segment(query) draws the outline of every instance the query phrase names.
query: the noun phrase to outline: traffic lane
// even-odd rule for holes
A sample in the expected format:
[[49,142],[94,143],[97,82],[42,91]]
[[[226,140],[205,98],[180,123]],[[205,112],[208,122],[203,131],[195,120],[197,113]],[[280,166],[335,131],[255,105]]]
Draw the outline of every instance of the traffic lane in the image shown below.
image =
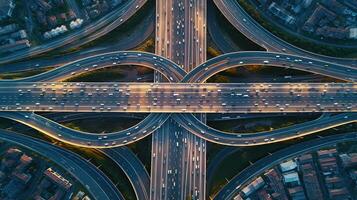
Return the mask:
[[357,70],[356,66],[348,65],[342,65],[322,60],[289,54],[268,52],[233,52],[216,57],[198,66],[185,76],[182,82],[204,82],[213,75],[230,68],[242,66],[259,65],[264,65],[268,66],[290,68],[332,77],[350,82],[353,82],[357,77]]
[[297,156],[311,151],[315,151],[324,147],[330,146],[340,142],[353,141],[357,140],[356,132],[351,132],[353,133],[348,133],[329,136],[323,138],[315,139],[311,141],[300,143],[278,151],[270,155],[264,157],[246,168],[242,171],[236,176],[227,183],[216,195],[213,199],[232,199],[237,192],[245,185],[246,185],[248,181],[264,172],[266,170],[289,158]]
[[336,63],[340,63],[346,65],[357,66],[357,62],[356,59],[343,58],[339,58],[327,56],[322,55],[310,52],[290,44],[276,36],[267,30],[258,23],[241,7],[237,1],[231,0],[224,0],[226,1],[218,0],[213,1],[222,13],[234,27],[242,33],[248,38],[257,44],[270,51],[283,52],[287,52],[293,54],[321,59]]
[[[117,9],[112,11],[98,20],[83,28],[65,37],[60,38],[44,44],[20,51],[4,56],[0,60],[0,64],[4,64],[9,62],[36,55],[52,50],[56,49],[63,46],[67,44],[74,43],[80,39],[86,37],[85,41],[89,42],[111,31],[131,17],[136,11],[146,3],[146,0],[137,0],[133,1],[130,1]],[[107,25],[107,27],[102,29],[98,32],[97,30]]]
[[157,129],[168,119],[169,115],[167,114],[152,114],[151,117],[147,117],[137,125],[122,131],[110,133],[101,133],[103,134],[83,132],[71,129],[38,115],[33,113],[5,112],[0,112],[0,117],[10,119],[21,123],[25,125],[35,129],[51,137],[61,141],[67,143],[77,146],[80,146],[90,148],[106,148],[125,145],[136,141],[143,138],[150,134]]
[[212,128],[201,122],[196,117],[191,114],[177,114],[171,116],[184,127],[191,132],[196,135],[209,141],[220,144],[234,146],[249,146],[260,145],[282,141],[304,136],[346,124],[353,123],[357,121],[357,113],[344,113],[339,115],[329,116],[331,115],[324,116],[312,121],[306,122],[288,127],[269,131],[254,133],[244,134],[234,133],[230,133],[222,131]]
[[171,61],[159,56],[150,53],[131,51],[118,51],[108,53],[95,55],[71,62],[62,66],[46,72],[33,76],[19,79],[9,80],[0,80],[0,83],[13,82],[32,82],[45,81],[50,82],[63,81],[69,78],[85,73],[95,70],[112,66],[118,67],[124,65],[135,65],[147,67],[155,70],[161,73],[170,82],[178,82],[187,73],[174,63]]
[[86,160],[75,154],[69,151],[40,140],[31,137],[16,133],[4,130],[0,130],[0,139],[28,148],[50,159],[60,166],[78,180],[82,185],[86,187],[91,194],[97,199],[124,199],[123,197],[107,176],[92,164]]

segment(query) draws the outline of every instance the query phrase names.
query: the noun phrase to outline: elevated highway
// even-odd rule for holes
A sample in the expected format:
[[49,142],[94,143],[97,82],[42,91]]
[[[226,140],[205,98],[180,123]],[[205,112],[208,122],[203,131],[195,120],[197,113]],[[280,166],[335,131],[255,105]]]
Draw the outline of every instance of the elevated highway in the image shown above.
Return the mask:
[[[137,65],[142,65],[160,71],[168,81],[177,82],[181,81],[186,82],[198,83],[203,82],[213,75],[225,69],[233,67],[254,64],[263,64],[276,65],[284,67],[293,67],[300,70],[307,70],[311,72],[319,73],[352,82],[356,78],[356,70],[352,67],[344,66],[309,58],[278,53],[258,52],[255,57],[251,52],[235,53],[222,56],[212,59],[201,65],[188,74],[176,64],[162,57],[147,53],[137,52],[112,52],[114,53],[103,54],[91,57],[70,63],[54,70],[28,78],[15,80],[1,80],[0,85],[4,85],[5,91],[8,84],[17,84],[21,85],[25,82],[38,81],[63,81],[68,78],[89,71],[105,67],[130,64]],[[34,122],[29,123],[27,117],[32,113],[3,113],[2,111],[1,115],[11,119],[24,122],[33,127],[59,140],[77,145],[89,147],[98,147],[103,148],[109,146],[118,146],[135,141],[149,134],[163,123],[169,116],[169,114],[150,114],[145,120],[140,123],[138,128],[133,127],[127,130],[111,134],[109,139],[104,138],[98,139],[98,135],[94,134],[89,134],[91,139],[87,140],[87,134],[83,133],[73,133],[67,130],[63,131],[54,124],[43,117],[35,118]],[[1,101],[16,106],[14,110],[19,111],[15,103],[18,103],[21,111],[31,110],[26,108],[35,106],[38,99],[32,102],[27,102],[29,106],[22,105],[16,100],[27,101],[19,95],[14,93],[19,93],[16,89],[12,94],[14,98],[9,98]],[[204,129],[208,130],[211,128],[204,125],[195,131],[200,137],[208,139],[212,141],[217,142],[214,138],[219,138],[221,144],[234,145],[235,141],[225,140],[219,134],[213,137],[204,136],[200,133],[199,129]],[[188,114],[184,117],[175,117],[181,121],[196,121],[195,117]],[[347,99],[351,98],[352,105],[347,107],[355,108],[354,100],[355,96],[352,91],[350,95]],[[52,91],[52,85],[47,85],[50,93],[58,93]],[[315,111],[322,111],[316,107],[318,103],[314,103]],[[287,105],[279,103],[279,113],[282,105],[284,107]],[[100,103],[97,102],[96,109],[100,109]],[[20,93],[27,93],[27,89],[23,89]],[[54,83],[62,86],[63,88],[65,83]],[[73,104],[70,110],[74,108],[76,102],[68,104]],[[338,107],[342,105],[335,101],[333,104],[337,103]],[[108,112],[108,108],[104,109],[102,112]],[[309,110],[314,111],[313,105]],[[335,99],[327,99],[327,101],[332,101]],[[37,82],[38,86],[44,86]],[[318,92],[320,96],[323,90]],[[235,102],[239,98],[233,98]],[[312,66],[307,69],[306,65]],[[352,87],[350,91],[356,90]],[[93,106],[90,108],[93,113]],[[200,127],[203,124],[197,123]],[[78,84],[73,84],[75,88]],[[262,103],[258,103],[259,108]],[[255,107],[251,103],[250,107]],[[51,106],[47,106],[49,111]],[[226,109],[221,112],[227,112]],[[41,126],[47,123],[47,126]],[[58,137],[59,134],[64,137]],[[254,139],[248,143],[254,142]],[[152,87],[148,83],[147,86]]]
[[[101,149],[100,151],[106,156],[112,160],[117,166],[121,168],[129,180],[134,190],[137,199],[149,199],[150,176],[149,175],[143,164],[139,159],[128,147],[122,146],[123,147]],[[94,115],[90,113],[75,113],[68,115],[68,113],[46,113],[46,117],[50,116],[54,121],[61,122],[68,122],[76,120],[89,119],[93,119],[98,118],[98,114]],[[118,113],[106,113],[99,117],[118,117]],[[21,129],[25,131],[27,129]]]
[[95,21],[88,25],[84,26],[79,30],[65,36],[53,39],[52,41],[48,41],[47,43],[32,47],[28,49],[22,50],[6,55],[2,55],[0,58],[0,66],[6,63],[17,60],[37,55],[53,50],[57,49],[66,45],[76,44],[79,40],[82,44],[87,43],[96,39],[108,33],[113,30],[117,27],[125,22],[141,8],[145,4],[147,0],[135,0],[133,1],[127,1],[121,6],[113,10],[99,19]]
[[48,119],[34,113],[28,112],[0,112],[0,117],[10,119],[26,125],[47,135],[60,141],[71,144],[77,146],[93,148],[106,148],[118,146],[121,146],[132,143],[145,137],[150,134],[162,125],[166,121],[170,114],[158,114],[151,117],[146,118],[135,126],[129,128],[121,131],[110,133],[101,134],[84,132],[68,128],[60,124]]
[[81,112],[121,112],[156,113],[233,113],[306,112],[355,112],[357,108],[356,102],[357,98],[357,85],[353,83],[332,83],[328,84],[314,83],[277,83],[269,84],[257,83],[253,84],[249,83],[244,84],[234,83],[229,84],[195,83],[158,83],[154,84],[142,83],[52,83],[44,82],[40,84],[28,82],[0,83],[0,111],[20,111]]
[[357,113],[342,113],[342,114],[323,116],[315,120],[283,128],[273,130],[269,131],[252,133],[231,133],[215,129],[204,124],[198,119],[194,116],[190,114],[176,114],[172,116],[175,120],[188,130],[194,134],[208,141],[215,143],[232,146],[250,146],[261,145],[283,141],[289,140],[294,138],[298,138],[332,128],[340,126],[351,123],[357,123]]
[[287,148],[280,150],[257,161],[243,170],[236,176],[231,180],[215,195],[213,199],[218,200],[224,200],[233,199],[244,186],[251,180],[263,173],[267,170],[280,163],[287,159],[291,158],[310,152],[319,150],[319,149],[335,145],[338,143],[356,141],[357,137],[357,132],[350,132],[352,133],[347,133],[330,136],[325,137],[293,145]]
[[53,82],[61,82],[73,77],[92,71],[109,67],[118,67],[126,65],[130,65],[143,66],[157,71],[163,75],[169,82],[179,82],[187,73],[176,64],[169,60],[159,56],[149,53],[133,51],[117,51],[102,54],[98,54],[68,63],[62,66],[46,72],[37,75],[19,79],[9,80],[0,80],[0,84],[4,82],[44,82],[48,81]]
[[89,193],[96,199],[111,200],[124,200],[124,198],[115,186],[113,182],[101,171],[91,163],[74,153],[62,148],[52,145],[49,143],[31,137],[16,133],[4,130],[0,130],[0,140],[5,141],[16,144],[29,149],[49,159],[57,164],[78,180],[81,184],[87,188]]
[[[170,119],[160,129],[153,134],[152,139],[152,166],[151,193],[150,198],[156,200],[165,199],[185,199],[189,198],[200,199],[205,199],[205,164],[206,156],[205,151],[199,151],[205,147],[205,141],[188,132],[177,124],[174,120]],[[167,0],[169,1],[156,0],[156,41],[155,50],[156,54],[161,55],[175,62],[187,72],[206,60],[206,0],[186,1]],[[162,81],[161,76],[155,73],[155,82]]]
[[150,177],[147,171],[141,161],[137,157],[129,148],[125,147],[119,147],[117,148],[110,148],[102,149],[101,151],[118,165],[124,172],[128,178],[130,182],[133,187],[137,200],[149,200],[150,194]]
[[252,41],[264,48],[268,51],[275,52],[282,52],[302,56],[323,60],[334,63],[338,63],[344,65],[357,67],[357,59],[339,58],[321,55],[302,49],[291,44],[281,39],[270,32],[263,27],[250,16],[239,4],[237,0],[214,0],[214,2],[218,8],[221,12],[233,26],[245,36]]
[[119,67],[125,65],[134,65],[147,67],[156,70],[161,74],[170,82],[203,82],[215,74],[230,68],[253,65],[266,65],[275,67],[290,68],[323,75],[350,82],[356,81],[357,75],[357,67],[336,64],[322,60],[282,53],[264,52],[236,52],[222,55],[209,60],[203,63],[188,73],[177,64],[163,57],[149,53],[133,51],[119,51],[95,55],[71,62],[55,69],[41,74],[25,78],[12,80],[0,80],[0,83],[5,82],[42,82],[54,82],[63,81],[69,78],[95,70],[110,67]]
[[212,76],[220,72],[231,68],[244,66],[257,65],[264,65],[268,66],[292,69],[298,70],[321,75],[330,77],[349,82],[354,82],[357,78],[357,67],[353,66],[336,64],[323,60],[283,53],[251,51],[252,52],[236,52],[224,54],[211,59],[197,67],[185,76],[182,82],[198,83],[202,83]]

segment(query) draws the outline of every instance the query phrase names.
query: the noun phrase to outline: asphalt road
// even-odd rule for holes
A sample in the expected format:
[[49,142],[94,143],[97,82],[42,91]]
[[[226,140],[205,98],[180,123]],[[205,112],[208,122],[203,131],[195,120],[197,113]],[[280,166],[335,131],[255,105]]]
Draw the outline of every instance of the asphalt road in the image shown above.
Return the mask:
[[218,200],[233,199],[244,185],[248,184],[248,181],[253,179],[261,174],[266,170],[274,166],[287,159],[306,153],[320,149],[326,147],[334,145],[337,143],[352,141],[357,141],[357,136],[356,132],[351,132],[353,133],[348,133],[335,135],[312,140],[307,142],[300,143],[278,151],[274,153],[259,160],[243,170],[218,192],[214,198]]
[[[33,58],[5,64],[0,66],[0,73],[2,72],[7,73],[12,72],[16,72],[34,70],[43,68],[54,67],[60,67],[72,61],[77,60],[96,55],[108,53],[112,52],[123,51],[135,48],[146,40],[154,31],[155,21],[155,12],[150,10],[148,17],[135,27],[135,31],[128,36],[122,37],[118,40],[110,44],[103,43],[105,44],[100,43],[92,47],[86,48],[72,53],[66,54],[56,55],[49,58],[37,57]],[[69,46],[73,48],[73,43]],[[62,51],[65,47],[61,47]]]
[[234,0],[214,0],[214,2],[218,8],[231,24],[239,31],[249,39],[264,48],[268,51],[275,52],[283,52],[291,54],[296,55],[304,56],[341,64],[348,66],[357,66],[357,59],[340,58],[332,57],[321,55],[307,51],[288,43],[285,41],[279,38],[267,30],[258,23],[239,5],[238,1]]
[[80,29],[79,30],[65,36],[55,39],[44,44],[35,46],[30,48],[18,51],[7,55],[0,58],[0,64],[4,64],[12,61],[19,60],[24,58],[33,56],[53,50],[68,44],[74,44],[81,39],[87,43],[102,36],[116,28],[118,26],[122,24],[139,10],[146,2],[146,0],[135,0],[133,1],[127,1],[124,5],[120,6],[99,19]]
[[[130,182],[133,188],[136,195],[137,199],[149,199],[150,176],[149,175],[143,164],[139,159],[129,148],[124,146],[116,148],[101,149],[102,153],[104,154],[119,166],[123,171],[126,175]],[[81,120],[90,118],[105,117],[118,117],[118,114],[112,115],[116,113],[108,113],[100,115],[101,116],[85,113],[75,113],[71,114],[65,113],[57,113],[54,116],[53,113],[48,113],[45,117],[51,117],[53,121],[62,122],[66,122],[76,120]],[[128,118],[128,115],[124,116]]]
[[[205,151],[200,151],[205,145],[205,141],[188,132],[172,120],[168,120],[161,128],[153,134],[152,147],[152,170],[151,199],[184,199],[188,198],[205,199]],[[192,1],[172,1],[174,0],[163,1],[157,0],[156,9],[156,53],[170,59],[176,63],[186,71],[190,70],[206,60],[206,0]],[[161,77],[155,73],[155,82],[162,81]]]
[[276,83],[270,84],[258,83],[254,84],[248,83],[241,84],[237,83],[224,84],[200,83],[178,83],[174,84],[168,83],[74,83],[53,83],[43,82],[39,83],[23,82],[6,82],[0,84],[0,110],[5,111],[22,111],[81,112],[132,112],[155,113],[247,113],[290,112],[352,112],[356,110],[356,85],[352,83]]
[[94,198],[100,200],[112,200],[117,199],[124,200],[124,198],[111,181],[107,176],[91,163],[74,153],[46,142],[24,135],[4,130],[0,130],[0,139],[9,142],[22,146],[31,150],[51,160],[60,166],[69,173],[75,178],[84,186],[85,186]]
[[315,120],[298,124],[284,128],[268,131],[252,133],[246,133],[242,134],[238,133],[230,133],[218,130],[210,127],[201,122],[194,116],[190,114],[176,114],[172,116],[180,125],[184,127],[192,133],[209,141],[220,144],[232,146],[250,146],[261,145],[283,141],[292,139],[315,133],[332,128],[346,124],[351,123],[357,122],[357,113],[341,113],[343,114],[331,115],[323,115],[319,118]]

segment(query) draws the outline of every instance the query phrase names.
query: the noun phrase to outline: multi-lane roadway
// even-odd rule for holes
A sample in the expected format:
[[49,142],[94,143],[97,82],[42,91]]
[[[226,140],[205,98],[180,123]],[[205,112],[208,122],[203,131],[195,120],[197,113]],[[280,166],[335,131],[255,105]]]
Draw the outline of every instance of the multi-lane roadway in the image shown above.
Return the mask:
[[357,65],[357,59],[340,58],[332,57],[321,55],[302,49],[291,44],[281,39],[280,38],[264,28],[249,15],[236,0],[214,0],[215,4],[221,12],[233,26],[245,36],[255,43],[266,49],[267,51],[276,52],[282,52],[291,54],[295,55],[304,56],[341,64],[356,67]]
[[10,142],[22,146],[31,150],[51,160],[60,166],[80,182],[84,186],[85,186],[90,193],[95,199],[112,200],[124,200],[124,198],[115,186],[114,184],[105,174],[92,164],[86,160],[68,150],[58,147],[46,142],[27,136],[4,130],[0,130],[0,140]]
[[[144,194],[136,194],[139,199],[184,199],[188,197],[196,199],[205,199],[206,194],[205,187],[206,165],[205,140],[228,145],[241,146],[257,145],[287,140],[348,123],[356,122],[357,114],[351,113],[325,116],[313,121],[278,130],[252,134],[232,134],[216,130],[205,125],[205,116],[188,114],[167,114],[175,112],[201,113],[214,112],[320,112],[343,111],[354,112],[356,108],[356,59],[341,59],[318,55],[298,48],[279,39],[261,27],[245,13],[236,1],[230,0],[226,1],[216,0],[216,4],[232,24],[237,27],[249,38],[268,50],[285,53],[251,52],[235,53],[223,55],[206,62],[206,0],[192,1],[157,1],[156,22],[156,53],[162,56],[139,52],[115,52],[91,56],[39,75],[14,81],[4,80],[0,82],[1,109],[8,112],[0,112],[0,117],[8,118],[23,123],[59,140],[78,146],[103,148],[124,145],[142,138],[158,129],[153,136],[152,159],[152,175],[150,192],[142,181],[131,183]],[[225,69],[247,65],[270,65],[301,70],[328,76],[352,83],[330,84],[269,84],[265,83],[253,84],[202,84],[210,77]],[[96,134],[72,130],[29,111],[66,111],[109,112],[161,112],[157,114],[151,114],[140,123],[128,129],[114,133]],[[163,83],[157,84],[97,83],[58,83],[74,76],[101,68],[120,65],[137,65],[149,67],[157,71],[155,81],[166,81],[177,84]],[[69,40],[64,39],[61,44],[56,41],[27,54],[32,55],[55,48],[73,41],[74,37]],[[123,159],[115,152],[105,150],[108,156],[119,160]],[[109,30],[105,29],[85,38],[89,41]],[[0,62],[5,62],[23,56],[13,54]],[[113,23],[126,21],[118,17]],[[119,195],[108,199],[120,199]],[[123,11],[121,15],[129,16]]]
[[[181,127],[173,120],[169,120],[153,135],[152,148],[152,154],[156,156],[152,158],[152,172],[153,176],[151,184],[151,199],[184,199],[188,198],[201,199],[205,199],[205,151],[200,150],[205,147],[205,141],[190,133]],[[158,55],[161,55],[175,62],[187,72],[206,60],[206,0],[190,1],[165,1],[157,0],[156,9],[156,41],[155,50]],[[155,74],[155,82],[162,81],[159,75]]]
[[354,112],[357,108],[355,104],[357,98],[356,93],[357,86],[353,83],[278,83],[268,84],[258,83],[254,84],[250,83],[242,84],[236,83],[224,84],[200,83],[178,83],[174,84],[168,83],[74,83],[53,83],[9,82],[0,84],[0,111],[33,111],[70,112],[131,112],[154,113],[247,113],[288,112]]
[[352,132],[350,133],[340,134],[321,138],[306,142],[300,143],[278,151],[259,160],[253,164],[247,167],[231,180],[215,195],[213,199],[220,200],[224,200],[233,199],[245,185],[249,183],[248,181],[253,179],[261,174],[266,170],[282,162],[287,159],[295,157],[302,154],[318,150],[322,148],[334,145],[338,143],[353,141],[357,140],[357,132]]
[[12,61],[19,60],[24,58],[33,56],[53,50],[62,47],[66,45],[76,45],[76,43],[81,42],[81,44],[87,43],[96,39],[108,33],[113,30],[117,27],[122,24],[139,10],[146,2],[146,0],[136,0],[132,1],[127,1],[122,5],[113,10],[99,19],[70,34],[66,35],[40,45],[32,47],[28,49],[22,50],[9,54],[2,55],[0,59],[0,64],[4,64]]

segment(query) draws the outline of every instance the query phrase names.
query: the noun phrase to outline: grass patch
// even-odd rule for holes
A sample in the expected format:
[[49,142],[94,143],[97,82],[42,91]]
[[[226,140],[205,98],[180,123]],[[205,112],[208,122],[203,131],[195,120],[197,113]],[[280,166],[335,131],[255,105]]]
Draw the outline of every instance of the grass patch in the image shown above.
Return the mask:
[[66,81],[71,82],[104,82],[109,81],[107,82],[122,81],[123,78],[124,80],[125,75],[124,70],[117,68],[113,67],[109,68],[99,69],[94,71],[81,74],[76,76],[72,78],[67,79]]
[[18,79],[27,77],[32,76],[43,73],[52,69],[54,69],[51,67],[49,68],[43,68],[32,70],[16,72],[5,73],[1,73],[0,75],[0,79]]
[[267,131],[287,127],[292,125],[301,123],[313,120],[319,117],[319,115],[310,114],[312,115],[305,115],[304,117],[298,116],[289,116],[269,118],[251,119],[226,120],[222,121],[208,121],[208,125],[216,129],[232,133],[247,133]]
[[114,118],[95,118],[79,120],[74,120],[70,122],[62,123],[65,126],[73,129],[82,131],[95,133],[112,132],[123,130],[135,125],[141,121],[142,120],[129,118],[117,117],[118,118],[112,117]]
[[[264,48],[261,47],[250,40],[237,30],[225,17],[218,9],[214,4],[213,8],[214,7],[216,18],[219,23],[217,23],[220,29],[225,32],[231,37],[231,39],[235,44],[237,46],[242,50],[245,51],[264,51]],[[213,3],[213,1],[211,2],[207,2],[209,3]]]
[[137,81],[138,76],[150,75],[148,74],[153,74],[153,70],[150,69],[145,67],[139,66],[111,66],[113,67],[109,67],[77,75],[73,77],[66,80],[68,82],[124,82]]
[[[288,68],[277,67],[269,66],[252,65],[248,66],[244,66],[232,68],[223,71],[218,73],[211,77],[206,81],[209,83],[226,83],[230,82],[233,83],[238,81],[241,82],[249,81],[250,82],[262,82],[261,79],[266,78],[276,79],[279,78],[278,82],[295,82],[292,78],[313,76],[314,78],[307,81],[308,82],[342,82],[344,81],[333,78],[321,75],[311,73],[299,70]],[[286,76],[291,76],[291,78],[283,78]]]

